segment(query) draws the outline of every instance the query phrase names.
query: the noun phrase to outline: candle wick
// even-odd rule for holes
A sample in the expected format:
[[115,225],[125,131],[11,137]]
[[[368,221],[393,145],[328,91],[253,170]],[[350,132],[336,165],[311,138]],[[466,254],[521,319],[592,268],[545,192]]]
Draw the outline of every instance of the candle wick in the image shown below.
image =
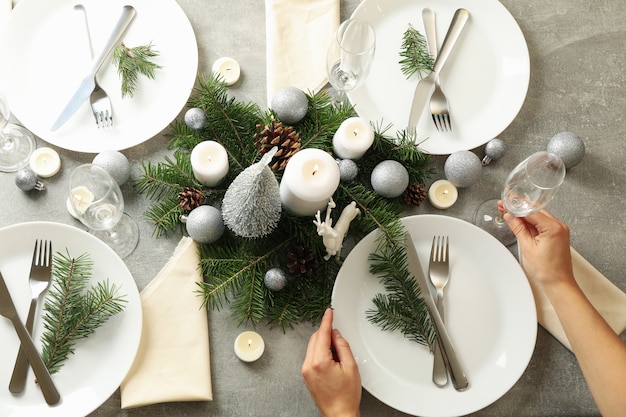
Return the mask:
[[446,195],[450,192],[446,189],[446,190],[443,191],[443,194]]
[[357,130],[359,129],[354,129],[353,132],[353,134],[355,137],[358,136],[359,131]]
[[312,175],[316,175],[316,174],[319,170],[319,166],[320,165],[316,164],[315,165],[313,168],[313,170]]
[[248,339],[248,346],[251,347],[252,345],[252,339]]

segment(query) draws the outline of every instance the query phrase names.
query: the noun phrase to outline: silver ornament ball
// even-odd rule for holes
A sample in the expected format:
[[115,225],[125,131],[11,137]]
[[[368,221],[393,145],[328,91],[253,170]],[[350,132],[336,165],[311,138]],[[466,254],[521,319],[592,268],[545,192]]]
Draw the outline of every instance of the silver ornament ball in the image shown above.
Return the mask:
[[271,108],[275,113],[277,118],[284,123],[293,125],[302,120],[306,115],[308,111],[308,99],[303,91],[295,87],[285,87],[285,88],[278,90],[274,95],[271,102]]
[[191,108],[186,111],[184,116],[184,120],[186,125],[190,128],[196,130],[204,129],[207,125],[207,118],[205,112],[200,108]]
[[482,165],[486,165],[493,161],[497,161],[503,157],[506,151],[506,144],[502,140],[498,138],[494,138],[487,143],[485,149],[485,156],[482,161]]
[[16,186],[23,191],[29,191],[34,190],[41,191],[45,189],[44,183],[41,183],[36,173],[32,169],[28,168],[24,168],[16,173],[15,182]]
[[340,179],[342,182],[354,180],[358,174],[358,168],[357,163],[350,159],[342,159],[338,160],[338,164],[340,173]]
[[477,155],[470,151],[463,150],[452,153],[446,160],[444,166],[444,172],[447,179],[457,187],[461,188],[470,186],[477,182],[480,178],[482,173],[482,164]]
[[269,290],[274,291],[279,291],[283,289],[287,285],[288,281],[287,277],[284,271],[279,268],[272,268],[265,273],[264,279],[264,283]]
[[394,160],[387,160],[378,164],[373,170],[371,176],[371,184],[374,190],[380,195],[387,198],[394,198],[399,196],[405,191],[409,184],[409,175],[407,169],[400,163]]
[[186,228],[189,235],[192,239],[199,243],[208,244],[217,241],[222,235],[224,231],[224,224],[220,210],[210,205],[201,205],[190,212],[186,221]]
[[127,182],[131,173],[129,160],[120,151],[104,151],[95,156],[92,163],[101,167],[107,171],[112,176],[119,186],[120,186]]
[[585,152],[585,144],[579,136],[572,132],[566,131],[555,134],[550,140],[547,146],[547,151],[560,157],[564,163],[566,169],[571,168],[580,163],[584,156]]

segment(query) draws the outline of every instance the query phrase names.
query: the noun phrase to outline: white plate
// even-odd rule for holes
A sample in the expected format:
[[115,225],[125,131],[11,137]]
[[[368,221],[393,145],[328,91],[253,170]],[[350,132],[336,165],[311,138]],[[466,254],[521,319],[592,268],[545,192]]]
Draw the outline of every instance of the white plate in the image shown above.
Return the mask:
[[393,124],[391,134],[407,128],[414,91],[419,78],[416,74],[408,80],[401,71],[399,64],[402,36],[410,23],[424,35],[421,13],[423,8],[430,7],[436,12],[438,47],[440,48],[455,10],[462,7],[468,10],[471,16],[440,77],[442,88],[448,98],[452,123],[452,131],[439,133],[434,127],[429,111],[425,110],[417,127],[417,139],[423,150],[432,154],[445,155],[460,150],[469,150],[484,144],[498,135],[511,123],[521,108],[528,89],[530,73],[529,54],[523,34],[513,17],[498,0],[485,0],[468,2],[463,0],[364,0],[352,15],[367,20],[375,29],[377,42],[375,58],[368,78],[363,86],[347,94],[359,115],[375,123]]
[[88,100],[58,131],[52,132],[51,127],[91,66],[91,59],[83,12],[72,9],[77,0],[20,0],[7,21],[4,33],[0,40],[0,51],[4,64],[0,70],[0,89],[5,89],[13,114],[22,124],[45,141],[62,148],[80,152],[95,153],[107,150],[122,150],[139,144],[157,135],[177,116],[189,97],[197,75],[198,55],[196,39],[189,20],[175,0],[159,0],[158,5],[152,0],[83,0],[89,19],[90,30],[95,53],[101,49],[118,19],[123,5],[132,4],[138,12],[121,40],[131,47],[151,43],[160,55],[152,60],[163,68],[155,71],[155,80],[140,75],[136,94],[132,97],[121,98],[121,82],[111,57],[103,64],[97,78],[112,100],[114,127],[110,129],[97,129]]
[[[87,252],[94,264],[92,279],[93,283],[107,279],[120,288],[118,293],[128,301],[123,312],[113,317],[88,338],[79,340],[75,346],[75,352],[52,377],[61,395],[61,402],[50,408],[45,402],[40,390],[34,383],[34,374],[29,370],[26,390],[21,396],[14,396],[7,390],[20,342],[9,320],[0,317],[0,400],[0,415],[16,417],[74,417],[85,416],[102,404],[115,392],[130,368],[136,354],[141,333],[142,319],[141,307],[138,290],[130,272],[117,254],[101,241],[88,233],[68,225],[48,222],[21,223],[0,229],[0,268],[21,317],[25,319],[28,312],[30,297],[28,278],[35,239],[48,239],[53,241],[53,252],[65,252],[66,248],[74,258]],[[34,328],[34,340],[38,346],[42,330],[41,309],[39,305]]]
[[446,290],[446,325],[470,382],[469,390],[459,393],[449,384],[444,388],[437,388],[432,381],[433,357],[425,347],[403,337],[400,332],[384,332],[366,319],[366,311],[375,308],[372,301],[375,295],[385,291],[378,279],[370,274],[368,257],[374,250],[379,232],[375,231],[360,241],[347,257],[337,277],[332,297],[334,324],[349,342],[360,369],[363,387],[384,403],[405,413],[422,416],[458,416],[475,412],[496,401],[514,385],[526,368],[535,346],[537,326],[535,305],[529,284],[520,266],[508,250],[489,234],[463,220],[437,215],[422,215],[403,218],[403,222],[414,238],[423,268],[427,271],[429,253],[433,235],[448,235],[450,240],[450,280]]

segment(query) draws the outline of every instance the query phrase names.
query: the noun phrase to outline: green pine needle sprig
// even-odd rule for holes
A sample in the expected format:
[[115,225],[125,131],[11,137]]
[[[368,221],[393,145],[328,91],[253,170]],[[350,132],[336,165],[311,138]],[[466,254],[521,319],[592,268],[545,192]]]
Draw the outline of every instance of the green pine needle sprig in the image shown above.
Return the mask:
[[141,45],[134,47],[128,47],[122,42],[114,48],[113,55],[113,60],[116,66],[122,81],[122,88],[121,86],[122,97],[133,96],[137,88],[139,75],[143,75],[151,79],[155,79],[155,70],[163,68],[151,61],[160,54],[153,49],[153,44]]
[[425,71],[433,71],[434,67],[434,61],[428,50],[426,40],[422,34],[410,24],[403,35],[400,53],[401,59],[399,63],[401,66],[401,70],[407,79],[416,74],[420,75]]

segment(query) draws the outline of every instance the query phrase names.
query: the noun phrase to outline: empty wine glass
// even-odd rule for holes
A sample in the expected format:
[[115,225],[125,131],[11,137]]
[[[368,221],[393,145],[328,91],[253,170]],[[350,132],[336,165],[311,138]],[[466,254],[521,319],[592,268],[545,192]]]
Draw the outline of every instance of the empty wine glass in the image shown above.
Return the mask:
[[137,246],[139,235],[138,226],[132,218],[123,212],[124,208],[124,202],[122,193],[117,183],[105,169],[97,165],[91,164],[83,164],[76,168],[70,175],[68,187],[69,196],[67,200],[67,207],[71,214],[89,228],[89,232],[93,234],[109,245],[113,249],[123,258],[129,255]]
[[363,84],[369,72],[374,55],[376,42],[374,29],[367,21],[354,18],[344,21],[339,27],[334,38],[330,43],[327,55],[327,71],[329,82],[333,88],[329,92],[333,100],[338,103],[346,101],[346,92],[351,90]]
[[[501,197],[502,204],[505,210],[514,216],[523,217],[538,211],[545,207],[565,178],[566,170],[563,162],[557,155],[544,151],[533,154],[516,166],[507,177]],[[498,199],[492,199],[482,203],[475,212],[474,223],[494,236],[506,246],[512,245],[516,240],[515,236],[507,225],[498,209]]]
[[35,139],[29,131],[21,126],[9,122],[11,114],[8,103],[4,96],[0,92],[0,171],[7,172],[14,172],[28,165],[30,156],[36,147]]

